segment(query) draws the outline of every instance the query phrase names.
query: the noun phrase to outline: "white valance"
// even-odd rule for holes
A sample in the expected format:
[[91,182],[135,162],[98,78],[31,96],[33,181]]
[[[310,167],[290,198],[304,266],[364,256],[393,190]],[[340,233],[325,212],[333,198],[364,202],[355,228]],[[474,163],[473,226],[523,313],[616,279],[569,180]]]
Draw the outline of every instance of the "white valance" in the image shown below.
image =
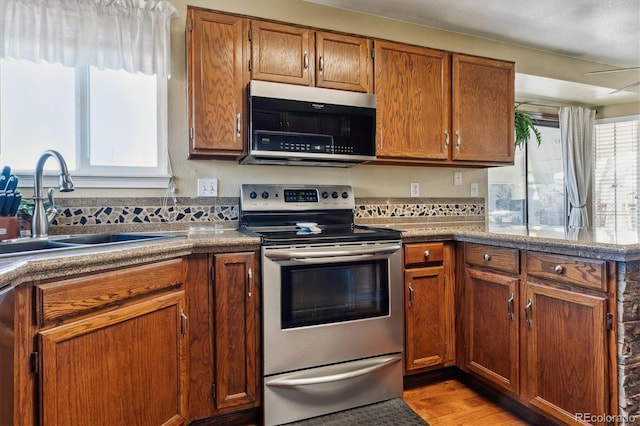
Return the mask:
[[170,21],[177,16],[177,11],[168,1],[120,0],[0,0],[0,58],[26,59],[35,62],[42,60],[73,67],[79,65],[93,65],[100,69],[123,69],[128,71],[170,76]]

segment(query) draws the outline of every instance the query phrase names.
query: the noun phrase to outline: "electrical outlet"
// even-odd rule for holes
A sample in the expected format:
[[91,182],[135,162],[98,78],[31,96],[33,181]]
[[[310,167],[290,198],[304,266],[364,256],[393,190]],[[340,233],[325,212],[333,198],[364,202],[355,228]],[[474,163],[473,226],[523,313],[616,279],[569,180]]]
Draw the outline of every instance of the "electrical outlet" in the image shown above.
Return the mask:
[[462,184],[462,172],[456,171],[458,172],[454,172],[454,185],[457,186],[461,186]]
[[479,188],[478,187],[478,183],[471,183],[470,186],[470,196],[473,197],[477,197],[478,195]]
[[197,181],[197,193],[199,197],[217,197],[218,193],[218,179],[202,179],[198,178]]
[[412,197],[419,197],[420,195],[419,183],[417,182],[411,182],[410,191],[411,198]]

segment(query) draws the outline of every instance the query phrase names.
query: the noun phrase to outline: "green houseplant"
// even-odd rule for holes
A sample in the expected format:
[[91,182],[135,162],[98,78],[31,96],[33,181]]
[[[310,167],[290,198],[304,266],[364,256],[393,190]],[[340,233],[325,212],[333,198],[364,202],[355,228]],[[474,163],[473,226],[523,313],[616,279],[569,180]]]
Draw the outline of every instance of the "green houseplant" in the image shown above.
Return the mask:
[[529,113],[519,109],[521,102],[515,105],[514,109],[515,147],[522,147],[534,134],[539,146],[542,141],[542,136],[538,129],[535,126],[533,119]]

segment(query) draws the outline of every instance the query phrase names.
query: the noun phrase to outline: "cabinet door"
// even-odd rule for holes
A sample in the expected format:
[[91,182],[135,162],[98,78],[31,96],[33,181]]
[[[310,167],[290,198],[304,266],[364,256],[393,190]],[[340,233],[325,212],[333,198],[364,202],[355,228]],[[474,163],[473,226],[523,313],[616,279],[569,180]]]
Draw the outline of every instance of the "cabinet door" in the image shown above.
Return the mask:
[[495,163],[514,163],[514,124],[515,68],[513,63],[461,55],[453,55],[453,131],[452,140],[453,144],[452,155],[453,160],[470,161],[490,164]]
[[189,139],[189,153],[191,157],[204,156],[238,158],[246,151],[244,131],[246,127],[245,108],[245,90],[247,81],[245,51],[247,42],[248,21],[237,17],[218,14],[196,9],[189,9],[187,29],[187,68]]
[[135,424],[142,425],[174,425],[186,423],[187,370],[186,365],[186,317],[184,313],[184,290],[160,296],[43,331],[38,336],[40,359],[39,371],[41,408],[41,424],[48,425],[90,424],[95,425]]
[[316,32],[316,85],[320,87],[370,93],[372,86],[370,81],[372,77],[371,40],[363,38],[322,32]]
[[447,160],[449,156],[448,140],[450,108],[450,56],[445,52],[390,42],[376,41],[375,48],[375,92],[377,96],[377,155],[382,160]]
[[259,339],[258,316],[260,294],[258,284],[259,271],[257,269],[258,261],[255,253],[233,253],[215,255],[214,305],[213,310],[215,340],[214,344],[215,360],[215,403],[218,410],[229,411],[257,406],[259,401],[258,385],[259,363],[258,343]]
[[299,27],[260,21],[251,21],[251,79],[303,85],[314,85],[314,70],[315,64],[314,57],[314,31]]
[[518,346],[517,295],[519,279],[469,268],[465,271],[465,285],[464,289],[465,307],[464,325],[466,337],[466,366],[468,370],[477,374],[505,391],[517,393],[518,387],[519,350]]
[[445,293],[444,267],[429,267],[431,268],[410,269],[405,271],[405,291],[406,351],[405,368],[407,372],[437,365],[445,364],[447,312]]
[[575,413],[608,414],[608,377],[606,315],[606,298],[554,288],[528,281],[526,295],[527,343],[528,401],[547,415],[573,425]]

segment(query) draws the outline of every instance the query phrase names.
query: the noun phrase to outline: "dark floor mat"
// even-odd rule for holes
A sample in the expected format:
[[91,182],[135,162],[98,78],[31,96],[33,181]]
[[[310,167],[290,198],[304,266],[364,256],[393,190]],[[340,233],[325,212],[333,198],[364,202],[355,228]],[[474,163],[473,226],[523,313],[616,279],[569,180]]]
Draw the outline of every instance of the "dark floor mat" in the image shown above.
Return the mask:
[[287,426],[396,426],[423,426],[428,424],[419,416],[400,398],[395,398],[389,400],[339,412],[287,424]]

